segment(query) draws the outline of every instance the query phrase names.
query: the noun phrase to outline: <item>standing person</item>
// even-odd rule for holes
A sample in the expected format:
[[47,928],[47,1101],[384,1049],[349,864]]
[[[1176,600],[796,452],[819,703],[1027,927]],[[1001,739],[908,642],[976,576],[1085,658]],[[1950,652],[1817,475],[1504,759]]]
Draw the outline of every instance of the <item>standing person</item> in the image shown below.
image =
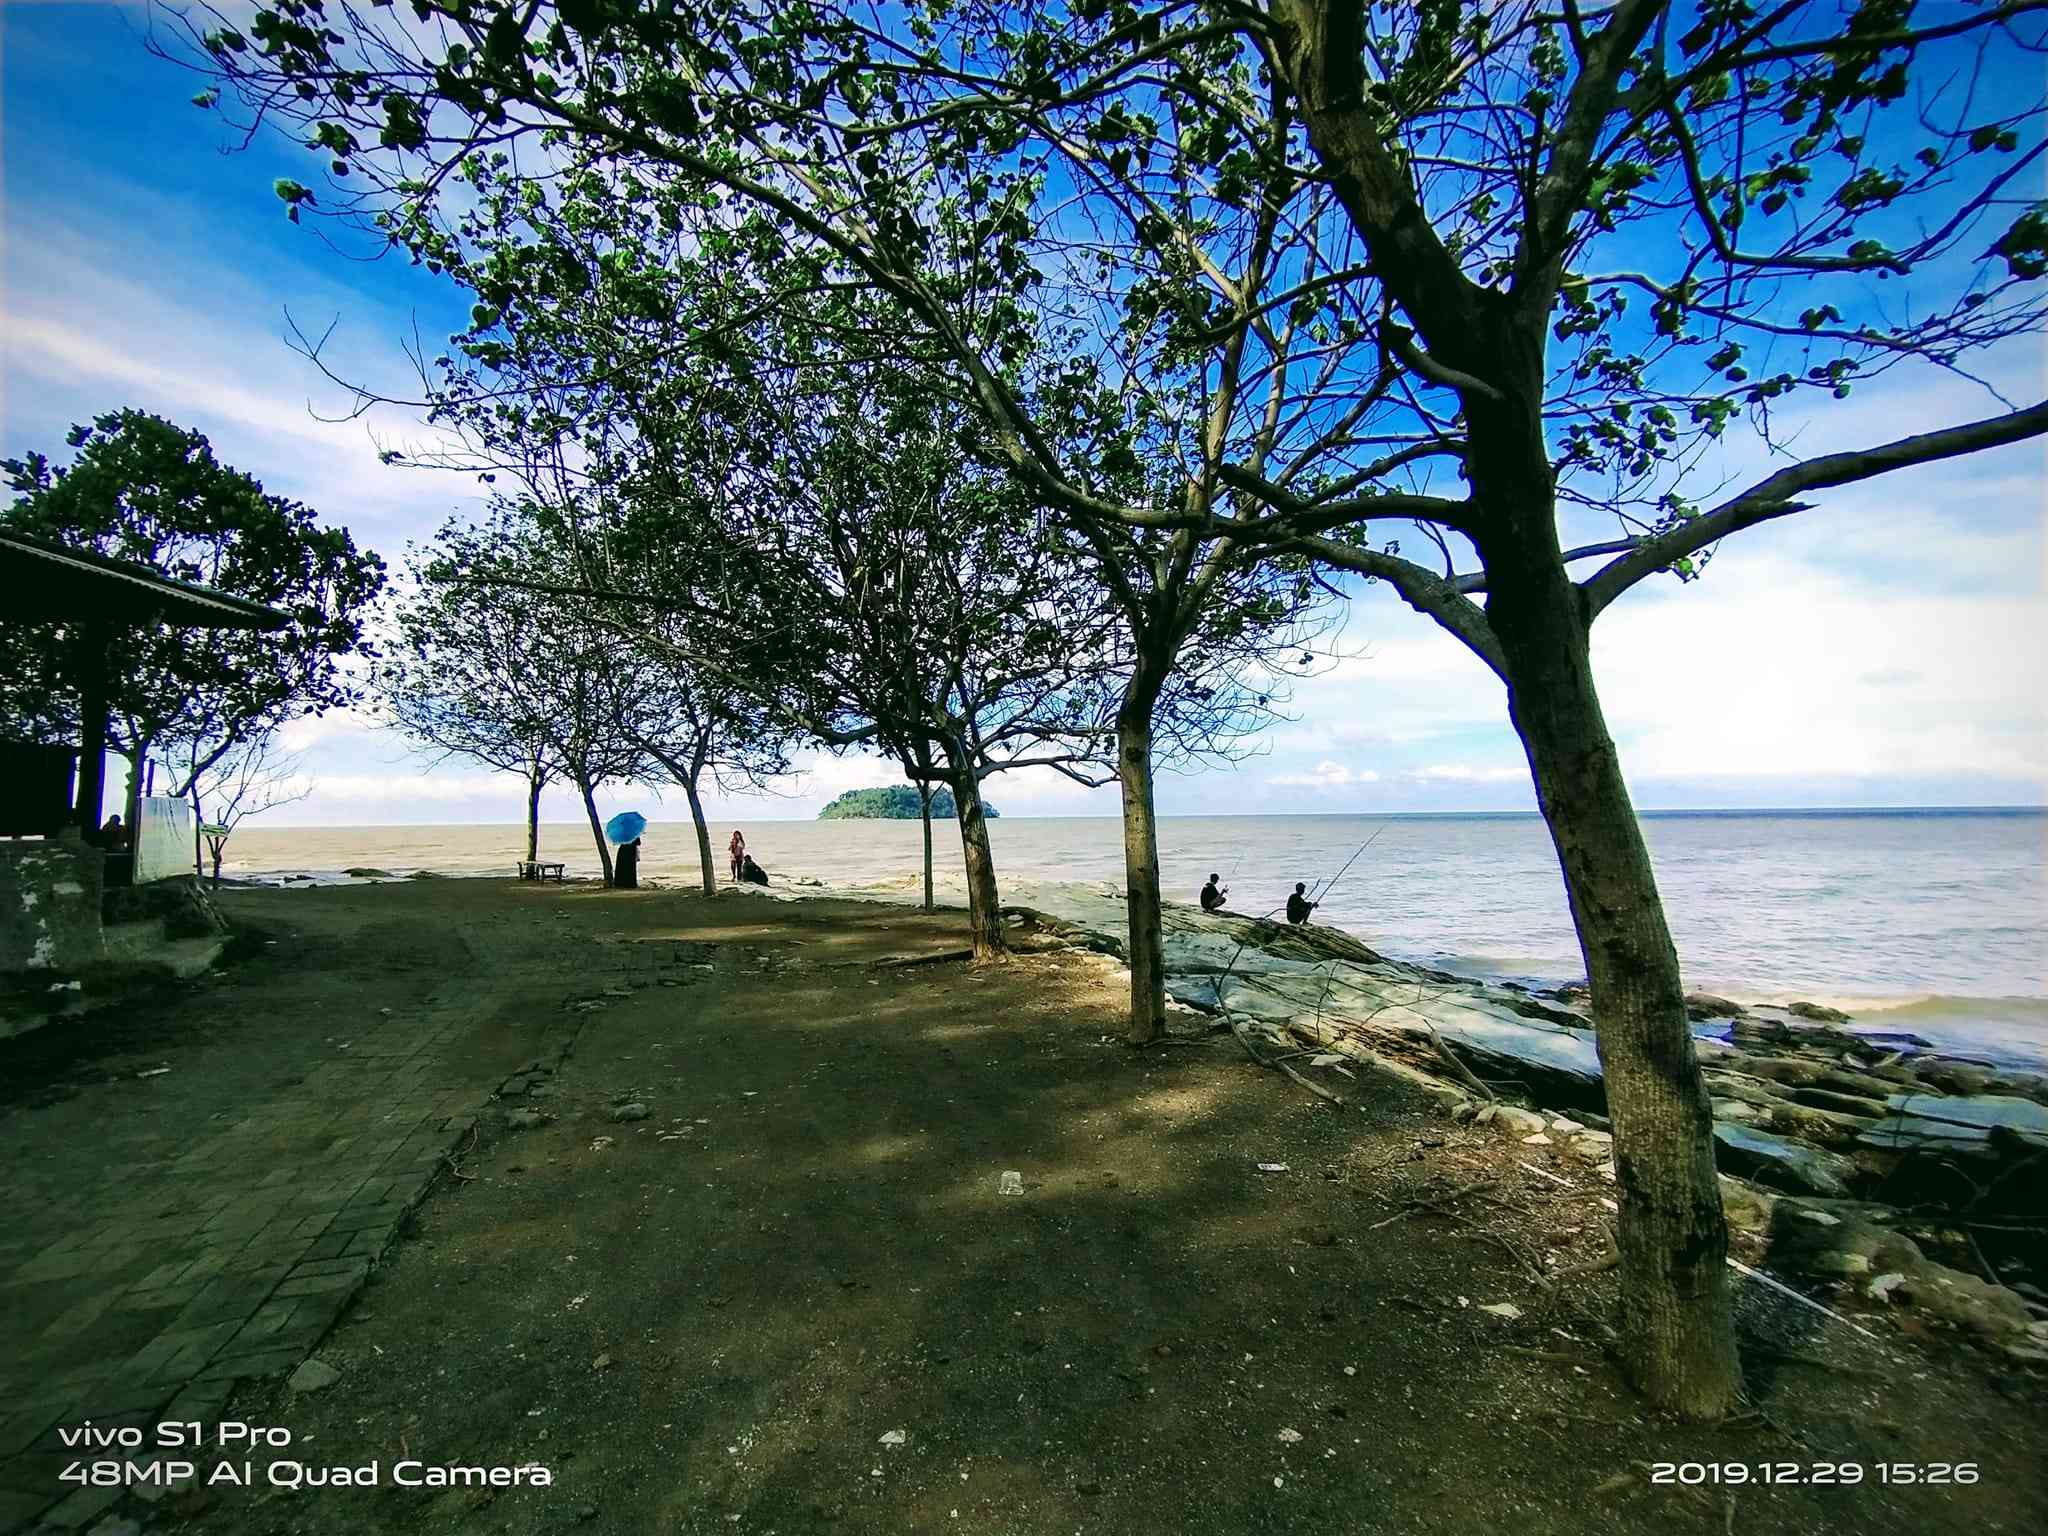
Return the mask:
[[1305,899],[1305,883],[1297,883],[1286,904],[1286,916],[1289,923],[1295,925],[1302,925],[1307,923],[1309,915],[1319,904]]
[[741,830],[734,829],[729,844],[729,853],[731,878],[736,884],[741,880],[743,864],[746,854],[746,843]]
[[614,883],[616,888],[637,889],[637,870],[642,838],[636,837],[630,841],[619,846],[614,864]]
[[120,815],[116,813],[109,816],[99,831],[99,841],[102,848],[109,851],[125,850],[127,839],[126,829]]
[[1200,905],[1205,912],[1214,912],[1223,909],[1228,888],[1219,886],[1219,875],[1212,872],[1200,895]]

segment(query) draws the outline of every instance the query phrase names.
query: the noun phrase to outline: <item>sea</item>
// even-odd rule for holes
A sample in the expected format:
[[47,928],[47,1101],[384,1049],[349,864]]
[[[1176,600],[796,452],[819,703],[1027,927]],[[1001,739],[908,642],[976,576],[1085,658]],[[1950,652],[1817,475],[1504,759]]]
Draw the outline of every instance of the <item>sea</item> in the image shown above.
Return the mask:
[[[1940,809],[1646,812],[1642,821],[1689,987],[1748,1003],[1802,1000],[1843,1008],[1865,1027],[1910,1031],[1992,1061],[2048,1067],[2048,813],[2040,809]],[[1164,817],[1158,823],[1162,877],[1168,898],[1192,902],[1209,873],[1220,875],[1234,912],[1276,912],[1297,880],[1322,901],[1316,919],[1347,929],[1387,955],[1483,978],[1549,986],[1585,976],[1547,829],[1533,813]],[[228,845],[225,875],[332,880],[348,867],[458,875],[506,874],[523,851],[523,828],[509,825],[245,828]],[[722,877],[724,845],[735,825],[773,876],[903,899],[917,890],[922,837],[916,820],[720,821],[712,835]],[[1121,824],[1115,817],[1002,818],[989,824],[998,880],[1122,885]],[[697,880],[695,837],[688,823],[654,822],[643,837],[642,879],[686,885]],[[543,856],[565,860],[571,878],[598,872],[587,826],[543,824]],[[957,828],[936,822],[933,853],[941,900],[965,901]]]

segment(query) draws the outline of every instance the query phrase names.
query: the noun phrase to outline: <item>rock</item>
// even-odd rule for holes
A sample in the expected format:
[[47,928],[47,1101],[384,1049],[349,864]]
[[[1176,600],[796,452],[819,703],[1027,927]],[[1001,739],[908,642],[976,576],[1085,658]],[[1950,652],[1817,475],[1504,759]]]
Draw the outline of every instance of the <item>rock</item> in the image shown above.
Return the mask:
[[1745,1101],[1716,1099],[1712,1106],[1712,1113],[1715,1120],[1741,1124],[1751,1124],[1763,1117],[1764,1111],[1756,1105]]
[[902,1429],[891,1429],[880,1436],[879,1443],[886,1446],[901,1446],[907,1443],[907,1431]]
[[1719,1178],[1725,1217],[1732,1228],[1744,1233],[1761,1234],[1771,1225],[1776,1207],[1780,1203],[1778,1198],[1744,1181],[1722,1174]]
[[608,1369],[613,1364],[612,1357],[607,1353],[602,1353],[594,1358],[591,1364],[591,1369],[595,1372],[600,1372]]
[[2029,1365],[2048,1365],[2048,1349],[2030,1344],[2010,1344],[2005,1347],[2005,1356],[2019,1363]]
[[1742,1018],[1747,1011],[1741,1005],[1714,995],[1702,993],[1688,993],[1683,999],[1689,1018],[1695,1021],[1723,1018]]
[[1881,1100],[1862,1095],[1846,1094],[1823,1088],[1802,1087],[1792,1089],[1788,1096],[1793,1103],[1807,1107],[1853,1115],[1865,1118],[1883,1118],[1888,1112],[1886,1106]]
[[1506,1134],[1524,1138],[1533,1134],[1540,1134],[1545,1130],[1547,1123],[1544,1116],[1512,1105],[1496,1105],[1488,1122],[1502,1128]]
[[1715,1135],[1723,1166],[1779,1188],[1831,1196],[1847,1196],[1858,1174],[1857,1166],[1848,1158],[1748,1126],[1716,1122]]
[[294,1371],[287,1384],[291,1392],[308,1393],[319,1391],[339,1381],[341,1372],[317,1359],[307,1359]]
[[608,1119],[615,1123],[626,1123],[648,1119],[650,1112],[647,1105],[636,1101],[618,1105],[609,1110]]
[[1451,1111],[1451,1117],[1455,1123],[1464,1123],[1473,1121],[1479,1112],[1479,1106],[1471,1100],[1467,1099],[1454,1106]]
[[580,1522],[587,1522],[596,1519],[599,1512],[596,1506],[591,1504],[585,1504],[578,1507],[575,1512],[575,1519]]
[[1521,1309],[1511,1303],[1504,1302],[1479,1306],[1477,1310],[1509,1321],[1518,1320],[1523,1316]]
[[1546,1146],[1554,1144],[1549,1136],[1540,1131],[1520,1138],[1522,1145],[1535,1145]]
[[1865,1145],[1892,1150],[1914,1149],[1989,1154],[1994,1134],[2002,1132],[2031,1148],[2048,1149],[2048,1109],[2032,1100],[2014,1096],[1986,1095],[1964,1098],[1930,1098],[1924,1095],[1894,1095],[1889,1101],[1889,1116],[1863,1132],[1859,1139]]
[[1581,1122],[1563,1117],[1556,1117],[1550,1121],[1549,1129],[1567,1135],[1571,1135],[1587,1129]]
[[1905,1300],[1917,1310],[1976,1334],[1983,1341],[1996,1343],[2017,1342],[2027,1335],[2031,1319],[2022,1299],[2004,1287],[1991,1285],[1971,1275],[1924,1261],[1905,1270],[1906,1279],[1892,1290],[1893,1298]]
[[1290,1427],[1283,1427],[1278,1433],[1276,1438],[1283,1444],[1299,1444],[1303,1439],[1302,1433]]
[[1823,1023],[1847,1023],[1850,1019],[1850,1015],[1839,1010],[1805,1001],[1797,1001],[1788,1005],[1785,1011],[1798,1018]]
[[1607,1141],[1593,1141],[1583,1136],[1571,1140],[1567,1145],[1570,1151],[1579,1158],[1590,1163],[1604,1163],[1611,1155],[1611,1144]]
[[1797,1138],[1819,1146],[1851,1147],[1857,1143],[1859,1134],[1879,1123],[1872,1118],[1846,1114],[1789,1103],[1778,1103],[1758,1122],[1780,1135]]
[[367,867],[351,867],[342,872],[350,878],[367,879],[386,879],[397,878],[390,872],[382,869]]
[[1917,1070],[1921,1079],[1949,1093],[1968,1096],[1985,1093],[1991,1082],[1991,1074],[1979,1067],[1960,1063],[1943,1063],[1933,1066],[1923,1066]]
[[536,1128],[544,1124],[547,1118],[539,1111],[529,1108],[521,1107],[506,1111],[500,1116],[506,1128],[510,1130],[520,1130]]
[[1883,1302],[1889,1302],[1893,1291],[1905,1280],[1904,1273],[1897,1271],[1892,1271],[1874,1277],[1864,1286],[1864,1293],[1867,1298]]

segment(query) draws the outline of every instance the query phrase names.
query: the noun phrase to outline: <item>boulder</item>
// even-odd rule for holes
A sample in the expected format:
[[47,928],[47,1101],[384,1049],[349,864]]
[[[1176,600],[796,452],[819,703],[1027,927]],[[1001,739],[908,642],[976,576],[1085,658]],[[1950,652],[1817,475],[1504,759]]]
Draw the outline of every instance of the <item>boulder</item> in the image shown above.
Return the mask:
[[1544,1133],[1547,1123],[1542,1115],[1516,1106],[1508,1105],[1497,1105],[1488,1121],[1508,1135],[1518,1138]]
[[1794,1104],[1866,1118],[1882,1118],[1890,1111],[1882,1100],[1862,1095],[1841,1093],[1831,1089],[1802,1087],[1793,1089],[1787,1096]]
[[1889,1150],[1931,1150],[1995,1156],[2002,1149],[1994,1141],[2014,1149],[2048,1149],[2048,1108],[2028,1098],[1994,1095],[1937,1098],[1923,1095],[1895,1095],[1887,1102],[1888,1116],[1864,1131],[1859,1139],[1864,1145]]
[[1684,999],[1688,1017],[1695,1022],[1725,1018],[1733,1019],[1743,1017],[1747,1010],[1740,1004],[1711,994],[1699,993],[1687,993]]
[[1859,1173],[1856,1164],[1846,1157],[1753,1127],[1716,1121],[1715,1134],[1722,1166],[1776,1188],[1832,1196],[1848,1195]]
[[1795,1001],[1787,1006],[1785,1011],[1798,1018],[1815,1022],[1835,1024],[1848,1022],[1852,1016],[1837,1009],[1804,1001]]

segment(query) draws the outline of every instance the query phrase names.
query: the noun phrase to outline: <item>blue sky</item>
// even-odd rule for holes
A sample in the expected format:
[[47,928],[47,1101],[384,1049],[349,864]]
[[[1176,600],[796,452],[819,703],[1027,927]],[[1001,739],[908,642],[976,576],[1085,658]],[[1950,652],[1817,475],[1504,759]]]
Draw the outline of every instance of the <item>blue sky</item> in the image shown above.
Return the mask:
[[[331,355],[339,370],[401,395],[415,386],[401,344],[417,330],[431,348],[462,321],[466,307],[440,282],[397,261],[357,261],[283,219],[271,180],[305,172],[305,154],[274,139],[225,155],[220,120],[188,105],[197,81],[144,53],[139,7],[0,4],[0,388],[0,451],[60,450],[69,423],[134,404],[207,432],[221,457],[312,506],[391,559],[451,512],[478,507],[471,482],[377,463],[377,448],[421,439],[419,426],[395,408],[338,424],[344,396],[286,344],[286,310],[314,332],[335,324]],[[1646,583],[1600,619],[1595,654],[1608,714],[1639,805],[1657,808],[2042,802],[2048,774],[2048,600],[2044,600],[2044,449],[2038,441],[1827,495],[1820,510],[1730,540],[1698,584]],[[1237,767],[1161,779],[1162,812],[1527,810],[1534,804],[1499,684],[1452,640],[1376,589],[1354,602],[1336,666],[1297,688],[1291,714]],[[365,717],[340,715],[289,727],[313,793],[271,819],[325,824],[517,820],[520,787],[465,764],[432,764]],[[1995,409],[1959,384],[1901,380],[1875,383],[1799,428],[1801,453],[1867,444]],[[818,760],[785,799],[712,803],[719,817],[807,816],[839,791],[892,778],[876,759]],[[990,785],[1005,814],[1114,814],[1115,790],[1088,792],[1048,774]],[[2041,398],[2045,352],[2033,340],[1991,357],[1987,370],[2016,398]],[[569,820],[577,809],[563,797],[546,814]],[[612,802],[644,802],[627,787]]]

